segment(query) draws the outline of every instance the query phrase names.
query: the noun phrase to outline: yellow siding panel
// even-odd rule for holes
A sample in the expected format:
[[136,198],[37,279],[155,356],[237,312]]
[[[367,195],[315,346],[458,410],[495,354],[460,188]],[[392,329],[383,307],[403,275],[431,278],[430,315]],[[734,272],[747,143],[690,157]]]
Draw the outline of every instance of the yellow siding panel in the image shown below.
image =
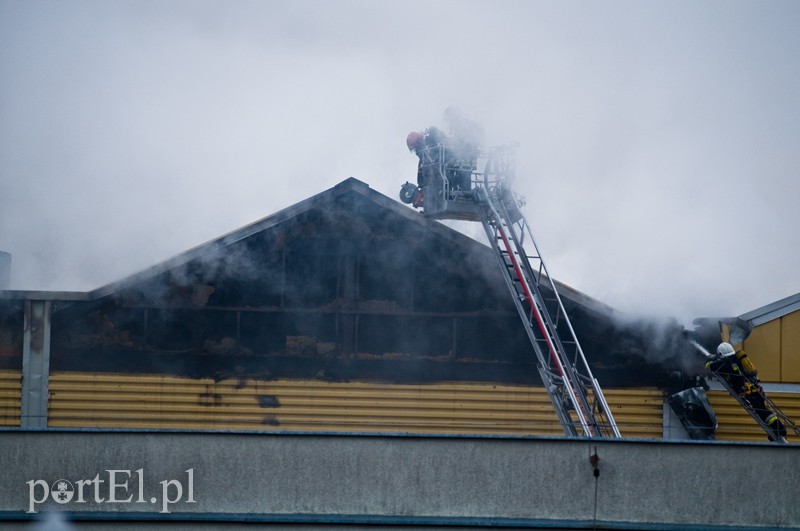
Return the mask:
[[[538,387],[496,385],[479,383],[420,385],[398,385],[378,383],[337,383],[287,380],[255,381],[196,379],[153,375],[53,373],[50,380],[49,427],[68,427],[215,429],[372,432],[536,435],[562,435],[563,431],[545,391]],[[624,438],[661,438],[664,396],[658,389],[607,389],[604,394]],[[766,435],[757,423],[725,391],[709,391],[708,395],[718,419],[717,439],[731,441],[766,441]],[[790,418],[800,419],[800,394],[770,393],[771,397]],[[0,373],[0,393],[11,385],[15,408],[8,416],[19,424],[19,374]]]
[[755,327],[744,343],[744,349],[755,364],[759,374],[759,378],[764,381],[775,382],[781,381],[781,320],[777,319]]
[[781,334],[781,381],[787,383],[800,383],[800,311],[796,311],[782,317]]
[[7,427],[19,427],[21,415],[21,371],[4,370],[0,370],[0,426]]
[[359,383],[330,383],[315,381],[215,381],[164,376],[55,373],[50,378],[49,426],[249,429],[270,430],[377,431],[428,433],[501,433],[514,434],[537,433],[562,433],[545,390],[518,386],[500,386],[481,384],[401,385]]
[[663,438],[663,411],[664,395],[662,391],[655,389],[609,389],[602,391],[605,397],[622,437],[631,438]]
[[[399,385],[376,383],[335,383],[291,380],[257,381],[194,379],[165,376],[74,373],[53,373],[50,380],[49,427],[107,427],[321,431],[545,435],[562,435],[563,431],[544,388],[472,383],[467,384]],[[613,390],[605,393],[623,437],[661,437],[663,395],[657,390]]]

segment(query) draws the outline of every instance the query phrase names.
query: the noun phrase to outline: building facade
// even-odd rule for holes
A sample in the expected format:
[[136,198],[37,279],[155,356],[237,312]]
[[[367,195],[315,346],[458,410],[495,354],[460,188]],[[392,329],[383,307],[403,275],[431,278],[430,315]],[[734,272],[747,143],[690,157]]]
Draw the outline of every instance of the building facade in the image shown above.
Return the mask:
[[[489,247],[422,216],[352,178],[302,202],[122,280],[86,293],[0,291],[0,424],[15,427],[142,428],[546,435],[563,433],[538,377],[533,352]],[[634,321],[565,285],[558,284],[561,295],[595,376],[600,382],[623,437],[658,438],[682,436],[665,403],[667,394],[691,384],[702,371],[702,359],[676,323]],[[781,314],[753,315],[755,328],[745,342],[765,382],[779,384],[772,396],[791,415],[800,416],[797,367],[798,309]],[[730,397],[712,387],[708,394],[717,412],[722,440],[764,440],[763,433]],[[710,349],[720,337],[719,331],[706,332]]]

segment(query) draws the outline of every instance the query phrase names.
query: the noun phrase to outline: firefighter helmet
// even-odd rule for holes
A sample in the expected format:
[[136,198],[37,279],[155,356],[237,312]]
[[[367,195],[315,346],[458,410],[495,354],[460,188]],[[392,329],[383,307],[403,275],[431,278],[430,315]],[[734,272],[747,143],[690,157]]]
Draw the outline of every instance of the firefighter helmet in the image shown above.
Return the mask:
[[722,357],[728,357],[735,354],[735,350],[731,344],[726,342],[722,342],[717,349],[717,354]]
[[422,147],[423,139],[423,133],[417,131],[413,131],[408,134],[407,139],[407,146],[410,151],[418,148]]

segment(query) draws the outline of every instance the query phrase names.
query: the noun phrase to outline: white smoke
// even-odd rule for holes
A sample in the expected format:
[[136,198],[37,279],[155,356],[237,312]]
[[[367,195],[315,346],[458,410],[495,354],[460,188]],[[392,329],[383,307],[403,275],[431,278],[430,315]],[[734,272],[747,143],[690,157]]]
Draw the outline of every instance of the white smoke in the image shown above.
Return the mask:
[[123,277],[313,195],[353,175],[393,199],[400,184],[414,177],[416,162],[403,146],[406,132],[439,122],[446,106],[456,104],[485,126],[487,143],[519,142],[517,191],[528,199],[526,210],[553,276],[579,290],[628,313],[670,315],[684,322],[703,315],[737,315],[800,291],[795,271],[800,268],[799,213],[793,199],[799,196],[800,101],[795,96],[800,74],[791,54],[800,44],[793,23],[800,13],[797,3],[709,5],[690,2],[626,4],[418,1],[397,5],[364,1],[236,2],[176,2],[44,3],[37,1],[0,3],[0,101],[4,101],[0,132],[0,248],[13,254],[12,289],[87,290]]

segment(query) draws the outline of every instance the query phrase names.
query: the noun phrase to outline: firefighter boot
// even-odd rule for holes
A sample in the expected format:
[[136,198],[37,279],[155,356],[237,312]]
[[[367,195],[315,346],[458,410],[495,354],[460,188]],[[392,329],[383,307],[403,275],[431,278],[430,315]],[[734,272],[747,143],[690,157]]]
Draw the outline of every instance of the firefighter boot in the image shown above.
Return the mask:
[[766,418],[766,423],[780,439],[785,439],[787,432],[785,426],[781,422],[776,414],[774,412]]

